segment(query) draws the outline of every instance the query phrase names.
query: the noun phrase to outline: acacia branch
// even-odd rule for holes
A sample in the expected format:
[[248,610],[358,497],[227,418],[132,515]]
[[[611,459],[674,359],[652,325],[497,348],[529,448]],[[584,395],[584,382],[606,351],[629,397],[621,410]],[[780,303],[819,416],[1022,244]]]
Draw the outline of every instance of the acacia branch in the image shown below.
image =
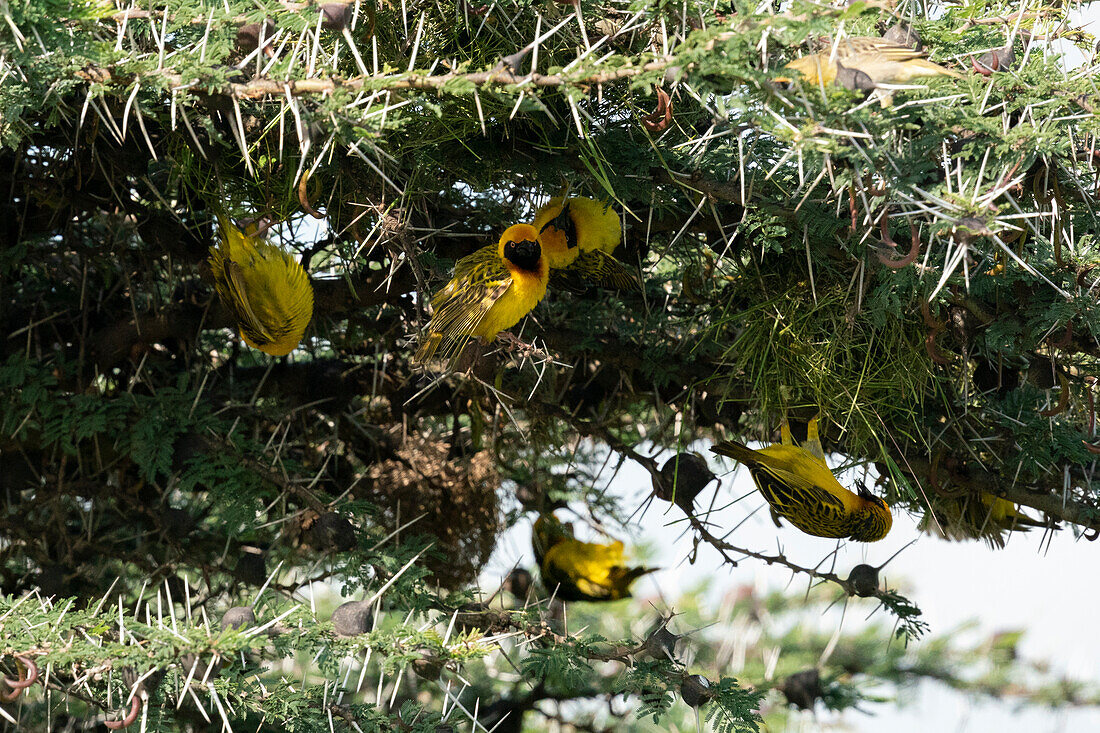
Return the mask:
[[[1057,472],[1057,486],[1028,485],[1004,479],[1001,475],[979,470],[975,466],[968,474],[952,473],[950,482],[966,491],[977,495],[984,493],[992,494],[1014,503],[1038,510],[1053,518],[1093,530],[1100,530],[1100,506],[1084,501],[1067,490],[1058,491],[1062,484],[1062,471]],[[899,464],[904,472],[919,483],[932,485],[933,466],[929,459],[913,456],[906,456],[906,460]]]
[[[242,99],[285,98],[287,94],[294,96],[329,95],[339,90],[354,92],[417,90],[426,91],[442,91],[449,87],[460,89],[471,87],[515,87],[519,90],[525,87],[553,88],[567,86],[584,89],[590,86],[632,78],[646,73],[662,71],[675,59],[663,58],[637,66],[630,66],[608,71],[573,76],[534,73],[521,75],[509,71],[502,65],[487,71],[460,73],[451,72],[433,75],[410,73],[341,79],[334,77],[292,80],[260,78],[241,83],[228,83],[211,90],[198,79],[186,79],[172,68],[143,74],[143,80],[159,79],[173,90],[201,89],[204,93]],[[130,74],[118,74],[106,68],[89,65],[75,73],[79,78],[101,84],[129,84],[132,78]]]
[[698,535],[700,539],[717,550],[729,564],[736,566],[739,563],[728,555],[732,552],[763,561],[768,565],[775,564],[783,565],[794,572],[804,574],[816,579],[833,583],[839,586],[849,595],[855,595],[854,587],[847,581],[834,573],[821,571],[795,564],[782,555],[768,555],[747,549],[735,546],[709,532],[704,523],[692,514],[687,514],[687,518]]

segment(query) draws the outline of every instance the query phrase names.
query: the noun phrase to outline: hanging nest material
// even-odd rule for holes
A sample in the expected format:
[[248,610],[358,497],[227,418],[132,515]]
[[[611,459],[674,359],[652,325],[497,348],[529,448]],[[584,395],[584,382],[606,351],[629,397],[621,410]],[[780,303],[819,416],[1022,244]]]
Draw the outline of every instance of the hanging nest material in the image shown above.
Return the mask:
[[376,464],[369,469],[369,495],[364,497],[376,504],[382,512],[380,519],[390,531],[420,515],[425,515],[404,532],[434,537],[433,551],[424,556],[425,565],[432,573],[432,580],[444,588],[456,589],[474,580],[478,571],[487,561],[503,528],[498,493],[500,479],[490,454],[485,451],[453,460],[449,458],[446,444],[411,434],[396,451],[396,458]]

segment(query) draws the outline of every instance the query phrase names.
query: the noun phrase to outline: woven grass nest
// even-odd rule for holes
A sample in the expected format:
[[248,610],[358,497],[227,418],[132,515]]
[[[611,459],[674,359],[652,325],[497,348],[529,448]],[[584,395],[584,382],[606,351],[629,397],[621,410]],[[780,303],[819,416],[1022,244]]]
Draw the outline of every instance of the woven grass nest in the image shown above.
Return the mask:
[[432,551],[424,555],[425,566],[432,572],[434,581],[444,588],[456,589],[473,581],[488,559],[503,528],[498,492],[500,479],[490,454],[486,451],[459,458],[449,458],[447,443],[411,434],[396,452],[398,457],[371,466],[368,472],[371,487],[369,499],[382,510],[381,520],[391,531],[420,515],[424,516],[402,532],[429,536],[435,539]]

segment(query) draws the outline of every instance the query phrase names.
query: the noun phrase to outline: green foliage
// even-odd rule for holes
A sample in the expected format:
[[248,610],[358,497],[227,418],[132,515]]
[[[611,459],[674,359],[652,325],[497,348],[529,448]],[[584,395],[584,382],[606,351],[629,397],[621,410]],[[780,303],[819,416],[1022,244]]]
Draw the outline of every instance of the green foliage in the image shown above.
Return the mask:
[[755,733],[760,729],[758,723],[761,719],[757,712],[764,693],[742,689],[734,679],[723,679],[716,685],[714,705],[707,710],[706,718],[717,733],[742,733],[749,730]]
[[[466,2],[356,4],[343,22],[336,7],[263,0],[169,1],[125,8],[91,0],[0,3],[0,345],[0,590],[1,666],[18,675],[12,655],[27,652],[51,668],[50,689],[74,718],[114,714],[147,673],[146,730],[196,729],[230,720],[235,730],[425,730],[509,711],[523,724],[585,721],[584,700],[623,700],[634,724],[670,727],[689,720],[678,689],[690,666],[708,674],[715,696],[698,712],[715,731],[758,731],[774,671],[755,661],[733,670],[703,642],[691,662],[646,659],[624,617],[642,612],[639,600],[560,611],[537,586],[521,598],[474,589],[502,530],[558,505],[584,508],[576,520],[615,535],[653,496],[647,479],[620,501],[607,484],[627,461],[658,478],[657,452],[730,435],[770,439],[784,416],[799,430],[821,413],[825,451],[900,512],[926,513],[938,499],[1005,497],[1064,524],[1098,529],[1093,447],[1100,310],[1096,300],[1097,122],[1089,73],[1063,74],[1058,56],[1022,40],[1057,35],[1091,54],[1092,38],[1067,24],[1071,6],[1041,6],[1020,17],[1012,68],[986,77],[968,72],[973,55],[1003,44],[1008,2],[980,0],[928,18],[921,3],[755,4]],[[431,295],[458,260],[561,191],[613,200],[625,233],[615,257],[644,276],[642,292],[552,292],[514,332],[530,345],[483,356],[469,374],[444,375],[411,360]],[[232,314],[214,297],[207,260],[215,214],[271,220],[268,236],[302,260],[314,281],[316,316],[298,352],[277,362],[240,344]],[[1008,690],[1010,672],[972,682],[950,668],[993,660],[1013,668],[1003,649],[957,653],[931,634],[915,603],[891,588],[874,597],[896,622],[843,636],[822,674],[821,702],[834,710],[856,709],[876,683],[905,684],[920,673],[972,691]],[[884,105],[852,89],[775,82],[784,64],[833,34],[876,35],[898,18],[911,20],[932,58],[965,76],[919,80]],[[795,619],[792,633],[767,640],[783,651],[780,676],[817,668],[825,644]],[[371,600],[372,628],[345,639],[330,619],[333,598]],[[695,540],[718,547],[734,523],[723,495],[692,524]],[[60,727],[58,702],[45,703],[38,684],[18,712],[27,726]],[[212,618],[247,604],[270,629],[218,632]],[[817,600],[762,599],[777,614],[825,614]],[[1079,687],[1034,689],[1037,701],[1091,700]],[[694,603],[688,617],[703,630],[715,614]],[[653,110],[668,93],[668,121]],[[777,560],[754,550],[738,561]]]

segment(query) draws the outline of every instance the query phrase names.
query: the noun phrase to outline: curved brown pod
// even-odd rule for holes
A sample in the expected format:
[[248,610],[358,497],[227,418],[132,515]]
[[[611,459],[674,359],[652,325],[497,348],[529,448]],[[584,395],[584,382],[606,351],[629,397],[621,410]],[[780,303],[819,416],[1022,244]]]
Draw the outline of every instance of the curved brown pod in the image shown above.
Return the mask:
[[[921,245],[917,224],[910,222],[911,234],[911,244],[910,251],[904,256],[900,258],[891,257],[879,250],[875,253],[880,262],[891,269],[901,269],[915,262],[920,253]],[[884,213],[880,220],[880,229],[883,242],[896,250],[898,244],[889,236],[887,217]]]
[[123,719],[118,721],[104,721],[104,725],[109,729],[113,730],[117,730],[125,728],[132,724],[137,720],[141,707],[141,700],[139,695],[135,694],[131,699],[131,706],[129,711]]

